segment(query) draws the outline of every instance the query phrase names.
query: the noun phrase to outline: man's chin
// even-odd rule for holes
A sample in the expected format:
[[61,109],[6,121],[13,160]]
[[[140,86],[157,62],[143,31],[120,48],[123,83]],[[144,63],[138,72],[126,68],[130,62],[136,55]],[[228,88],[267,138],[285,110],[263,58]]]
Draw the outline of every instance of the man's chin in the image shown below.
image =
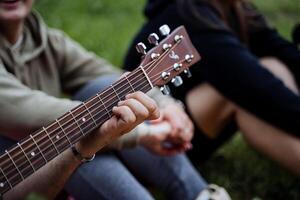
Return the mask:
[[23,20],[26,16],[26,13],[17,11],[11,12],[1,12],[1,9],[0,11],[0,21],[4,22],[5,21],[10,22],[15,21],[19,21]]

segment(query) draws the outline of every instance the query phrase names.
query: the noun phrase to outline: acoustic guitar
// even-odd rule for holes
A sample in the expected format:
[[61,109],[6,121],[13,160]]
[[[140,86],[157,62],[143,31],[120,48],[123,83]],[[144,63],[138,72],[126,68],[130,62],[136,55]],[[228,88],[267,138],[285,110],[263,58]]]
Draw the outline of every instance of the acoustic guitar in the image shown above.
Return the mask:
[[190,77],[189,67],[200,60],[200,56],[192,44],[184,27],[179,27],[170,34],[169,26],[165,25],[160,28],[160,32],[165,38],[160,42],[157,34],[154,33],[150,34],[148,40],[150,44],[154,46],[150,51],[146,53],[146,46],[142,43],[137,44],[137,51],[143,54],[142,61],[139,67],[135,70],[114,83],[107,88],[68,112],[48,125],[35,132],[5,151],[0,157],[0,191],[1,197],[8,191],[45,165],[88,134],[99,127],[106,121],[112,117],[112,108],[128,94],[138,91],[147,92],[154,87],[161,87],[161,91],[166,95],[169,91],[166,85],[169,81],[173,82],[176,86],[182,84],[182,79],[178,75],[185,72]]

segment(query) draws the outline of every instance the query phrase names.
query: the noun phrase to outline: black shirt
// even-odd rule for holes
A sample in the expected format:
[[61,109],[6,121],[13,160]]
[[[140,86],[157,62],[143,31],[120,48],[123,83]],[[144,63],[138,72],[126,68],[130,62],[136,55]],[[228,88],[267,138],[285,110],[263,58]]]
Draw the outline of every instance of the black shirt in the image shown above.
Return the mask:
[[[254,15],[252,19],[247,22],[251,23],[261,19],[263,23],[253,23],[247,34],[249,39],[248,46],[242,43],[235,31],[227,27],[222,20],[219,13],[209,4],[202,2],[195,5],[194,9],[209,22],[218,25],[217,28],[209,26],[209,23],[201,23],[195,24],[195,21],[189,19],[190,13],[179,6],[173,0],[149,0],[146,6],[145,13],[149,20],[142,28],[132,43],[135,44],[141,41],[146,43],[147,35],[153,32],[157,32],[159,27],[163,24],[167,24],[173,29],[181,25],[185,25],[193,43],[201,55],[203,59],[192,68],[193,77],[187,80],[182,87],[178,88],[174,91],[175,95],[179,98],[184,96],[193,87],[205,81],[209,83],[214,87],[222,94],[238,105],[254,114],[260,118],[294,135],[300,136],[300,98],[286,87],[283,83],[267,70],[260,65],[258,58],[261,57],[271,56],[276,57],[286,64],[298,81],[300,78],[300,53],[296,46],[282,38],[276,31],[265,24],[261,15]],[[127,70],[131,70],[139,64],[139,57],[132,44],[126,57],[125,64]]]

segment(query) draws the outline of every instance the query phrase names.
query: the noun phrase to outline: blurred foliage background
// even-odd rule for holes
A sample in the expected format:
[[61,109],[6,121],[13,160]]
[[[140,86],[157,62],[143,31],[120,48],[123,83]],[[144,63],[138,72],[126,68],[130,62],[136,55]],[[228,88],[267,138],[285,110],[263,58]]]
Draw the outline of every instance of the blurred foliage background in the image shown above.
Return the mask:
[[[142,24],[144,20],[142,13],[145,0],[121,0],[117,1],[107,0],[38,0],[35,7],[44,18],[46,22],[49,26],[58,28],[63,30],[74,39],[79,42],[88,49],[95,52],[117,66],[121,66],[126,50],[131,40]],[[300,182],[298,178],[278,166],[273,162],[248,147],[239,134],[225,145],[205,164],[197,166],[202,175],[210,182],[216,183],[226,187],[234,199],[241,199],[245,200],[250,199],[278,200],[285,199],[300,199]],[[289,39],[292,28],[295,24],[300,22],[300,0],[253,0],[257,6],[267,17],[283,36]],[[159,199],[163,199],[161,193],[155,192],[155,196]]]

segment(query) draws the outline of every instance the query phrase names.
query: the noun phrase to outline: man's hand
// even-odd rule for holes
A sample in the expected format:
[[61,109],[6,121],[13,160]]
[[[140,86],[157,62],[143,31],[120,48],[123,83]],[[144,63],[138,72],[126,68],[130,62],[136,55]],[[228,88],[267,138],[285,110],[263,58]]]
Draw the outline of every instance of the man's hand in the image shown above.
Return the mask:
[[96,132],[89,135],[81,140],[77,145],[77,147],[82,156],[89,157],[99,150],[104,146],[111,142],[118,137],[130,131],[134,128],[139,124],[146,120],[153,120],[159,118],[159,111],[157,106],[154,100],[153,100],[145,94],[141,92],[135,92],[135,93],[127,95],[125,100],[120,102],[112,109],[113,117],[104,123]]

